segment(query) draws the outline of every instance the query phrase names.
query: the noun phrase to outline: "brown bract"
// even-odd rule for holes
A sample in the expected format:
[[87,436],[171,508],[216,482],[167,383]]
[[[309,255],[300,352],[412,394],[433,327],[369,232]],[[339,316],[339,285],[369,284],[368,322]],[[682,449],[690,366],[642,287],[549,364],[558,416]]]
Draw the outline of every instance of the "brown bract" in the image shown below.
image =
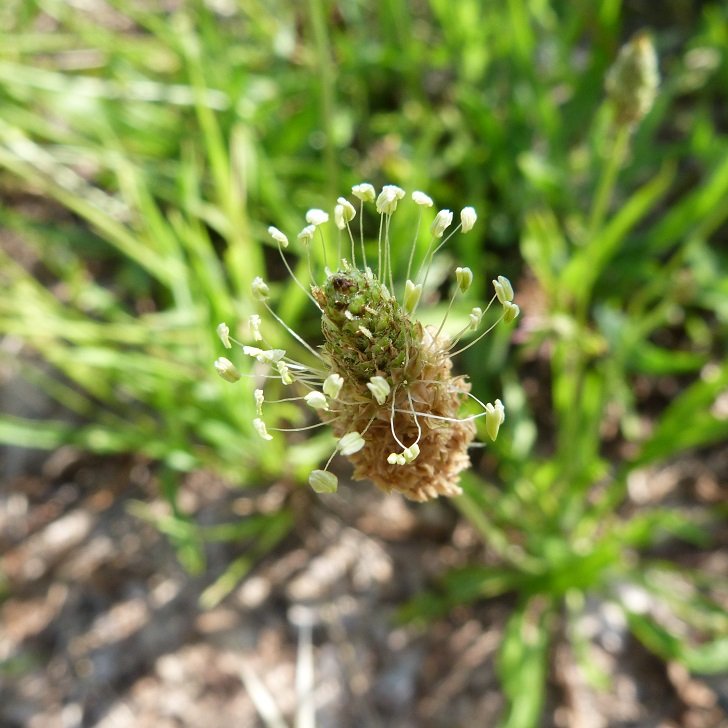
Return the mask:
[[[452,363],[447,351],[448,341],[443,337],[434,340],[432,330],[418,328],[422,333],[422,339],[413,343],[412,358],[419,358],[418,377],[394,388],[391,397],[382,405],[376,405],[365,385],[350,379],[346,380],[339,398],[341,403],[330,422],[338,438],[351,431],[364,432],[365,447],[348,458],[354,466],[354,480],[368,479],[386,492],[396,491],[415,501],[425,501],[442,496],[460,495],[459,473],[470,465],[468,448],[476,433],[473,421],[457,421],[459,411],[470,385],[464,376],[452,376]],[[403,450],[392,435],[392,395],[395,403],[393,426],[399,440],[407,446],[415,442],[418,435],[417,421],[422,431],[419,442],[420,454],[413,462],[403,465],[392,465],[387,462],[388,454]],[[416,423],[412,405],[418,414]]]

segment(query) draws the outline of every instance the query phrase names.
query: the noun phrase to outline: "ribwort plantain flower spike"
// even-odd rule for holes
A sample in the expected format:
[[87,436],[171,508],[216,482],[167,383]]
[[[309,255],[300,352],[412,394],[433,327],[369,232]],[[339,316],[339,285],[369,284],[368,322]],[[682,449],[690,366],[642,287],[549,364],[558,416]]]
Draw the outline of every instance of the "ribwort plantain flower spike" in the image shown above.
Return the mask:
[[[314,237],[320,238],[326,267],[328,237],[316,231],[330,219],[325,211],[313,208],[305,214],[307,224],[298,235],[298,253],[306,256],[313,285],[304,288],[321,318],[322,344],[314,347],[288,326],[270,305],[270,287],[259,277],[252,282],[253,296],[293,341],[287,349],[273,348],[261,334],[261,316],[251,315],[248,328],[256,345],[242,344],[242,354],[256,359],[255,381],[273,380],[299,394],[279,401],[297,400],[315,411],[322,425],[329,425],[338,440],[325,466],[310,473],[309,486],[317,493],[334,493],[339,479],[328,468],[337,452],[354,464],[354,480],[370,480],[385,492],[395,491],[417,501],[460,494],[459,473],[469,465],[468,449],[476,435],[476,420],[484,418],[487,437],[495,439],[506,415],[501,400],[486,405],[471,394],[468,378],[453,374],[453,356],[477,343],[500,322],[513,320],[518,314],[510,282],[501,275],[492,282],[502,310],[472,341],[458,349],[460,340],[478,330],[491,307],[472,307],[460,332],[448,333],[444,328],[456,300],[471,295],[473,273],[468,267],[455,268],[453,292],[440,327],[423,324],[416,318],[434,256],[455,232],[470,233],[478,217],[473,207],[462,207],[458,228],[448,232],[454,217],[450,210],[439,210],[430,226],[429,244],[420,239],[420,224],[426,208],[435,206],[430,196],[416,190],[407,201],[403,188],[386,184],[379,193],[367,182],[351,187],[359,209],[343,196],[336,200],[333,222],[340,232],[335,269],[314,270],[316,262],[308,249]],[[407,236],[406,271],[399,284],[393,273],[403,256],[393,254],[393,243],[401,234],[391,222],[401,203],[416,206],[417,227]],[[273,439],[263,420],[265,398],[262,385],[254,390],[255,415],[252,428],[265,440]],[[373,204],[380,217],[377,235],[372,241],[364,237],[364,206]],[[214,366],[227,381],[238,381],[242,377],[231,361],[221,357]],[[292,277],[292,270],[283,252],[288,246],[288,236],[273,225],[268,229]],[[482,411],[464,417],[460,412],[467,399],[475,400]],[[217,333],[226,349],[231,342],[228,327],[221,323]],[[348,258],[340,257],[342,235],[350,239]],[[288,348],[303,352],[301,362],[290,354]],[[349,225],[358,216],[356,232]],[[368,255],[376,259],[373,267],[367,262]]]
[[605,82],[606,91],[614,106],[616,123],[632,128],[638,124],[651,109],[656,99],[660,80],[657,55],[651,37],[645,32],[638,33],[620,49],[617,58],[607,74]]

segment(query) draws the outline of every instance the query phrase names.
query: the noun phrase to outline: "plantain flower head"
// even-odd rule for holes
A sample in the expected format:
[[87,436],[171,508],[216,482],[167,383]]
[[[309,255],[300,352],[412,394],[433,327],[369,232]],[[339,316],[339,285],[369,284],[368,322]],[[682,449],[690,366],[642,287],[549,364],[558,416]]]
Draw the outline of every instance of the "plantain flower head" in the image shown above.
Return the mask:
[[[459,474],[470,465],[468,450],[476,434],[476,421],[483,417],[488,438],[495,439],[506,415],[501,400],[486,405],[471,394],[468,378],[453,372],[453,357],[481,340],[498,322],[512,320],[519,314],[510,282],[500,275],[493,282],[495,296],[484,308],[462,303],[464,327],[455,333],[445,326],[456,299],[472,295],[473,273],[469,267],[456,267],[452,295],[440,326],[426,325],[417,318],[417,308],[433,294],[426,284],[435,253],[457,232],[471,232],[478,218],[474,207],[462,207],[459,223],[453,228],[454,213],[444,208],[435,214],[428,229],[419,225],[434,203],[426,193],[415,190],[408,199],[403,188],[386,184],[378,193],[369,182],[352,187],[352,200],[339,196],[334,208],[332,237],[316,231],[330,222],[328,213],[316,208],[305,213],[306,225],[292,240],[274,225],[267,228],[294,283],[304,290],[321,320],[322,344],[311,344],[289,327],[271,306],[271,289],[260,277],[253,280],[252,293],[262,311],[249,319],[254,345],[235,342],[224,323],[216,331],[226,349],[236,344],[243,355],[255,359],[258,381],[277,379],[276,389],[299,394],[279,401],[299,400],[311,417],[330,427],[338,441],[325,466],[310,473],[309,484],[316,493],[335,493],[339,479],[328,469],[336,453],[352,462],[354,480],[369,480],[386,492],[396,491],[415,501],[460,494]],[[392,219],[399,207],[408,205],[418,211],[418,229],[405,235],[409,249],[396,248]],[[264,441],[272,438],[265,420],[270,402],[259,383],[254,391],[255,416],[252,427]],[[274,348],[265,338],[260,322],[265,310],[272,321],[284,328],[293,343],[288,349]],[[371,241],[364,236],[364,205],[370,205],[379,216],[378,233]],[[287,257],[290,253],[305,258],[311,281],[304,283],[295,276]],[[226,381],[236,382],[242,377],[234,364],[224,357],[215,362],[217,371]],[[463,404],[473,399],[480,409],[476,414],[462,415]],[[501,306],[487,326],[481,326],[495,301]],[[323,270],[317,274],[315,252],[320,243]],[[408,262],[402,278],[395,277],[396,262]],[[461,340],[482,328],[486,329],[467,344],[460,346]],[[291,348],[303,353],[302,361],[290,355]]]

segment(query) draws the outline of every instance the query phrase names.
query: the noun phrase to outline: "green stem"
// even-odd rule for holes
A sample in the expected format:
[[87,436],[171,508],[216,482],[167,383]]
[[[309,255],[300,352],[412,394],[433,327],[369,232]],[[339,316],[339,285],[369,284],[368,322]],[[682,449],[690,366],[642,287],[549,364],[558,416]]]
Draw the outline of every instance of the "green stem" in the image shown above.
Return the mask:
[[[564,483],[568,484],[572,476],[578,473],[582,465],[582,454],[576,450],[580,441],[578,435],[579,429],[583,426],[581,402],[584,395],[584,385],[588,361],[588,357],[579,343],[580,338],[588,335],[590,303],[592,286],[590,284],[574,302],[574,319],[578,330],[576,336],[576,345],[567,347],[562,353],[565,376],[572,382],[570,404],[562,429],[562,439],[560,443],[561,459],[565,466],[563,476]],[[587,247],[597,243],[614,196],[618,174],[624,163],[628,149],[631,132],[630,126],[623,125],[618,127],[611,152],[603,167],[590,211],[587,229],[586,242]]]
[[628,125],[621,125],[617,130],[613,147],[602,172],[592,206],[588,224],[586,240],[588,245],[593,240],[603,224],[610,203],[612,199],[617,177],[626,156],[631,130]]
[[334,65],[331,54],[331,49],[324,9],[324,0],[309,0],[309,7],[316,54],[317,71],[320,81],[321,125],[325,136],[324,153],[324,162],[326,174],[329,199],[336,199],[339,190],[338,173],[334,144],[335,86]]

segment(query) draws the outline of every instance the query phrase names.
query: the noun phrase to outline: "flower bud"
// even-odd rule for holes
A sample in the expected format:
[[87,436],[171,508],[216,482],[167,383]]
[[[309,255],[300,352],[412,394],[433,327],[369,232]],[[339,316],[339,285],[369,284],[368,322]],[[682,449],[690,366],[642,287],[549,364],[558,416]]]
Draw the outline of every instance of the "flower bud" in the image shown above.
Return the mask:
[[229,338],[229,327],[224,323],[220,323],[216,328],[216,332],[221,341],[226,349],[231,349],[232,345]]
[[214,366],[218,374],[225,380],[232,383],[237,382],[241,377],[240,373],[232,362],[228,359],[224,357],[220,357],[214,362]]
[[349,456],[361,450],[365,445],[365,441],[359,432],[354,431],[345,434],[340,439],[338,445],[338,449],[343,456]]
[[270,296],[269,287],[261,277],[255,277],[252,283],[252,293],[254,298],[259,301],[266,301]]
[[475,210],[472,206],[467,206],[462,209],[460,214],[461,224],[461,229],[462,233],[467,233],[472,229],[477,219],[477,214]]
[[431,226],[431,233],[437,238],[441,238],[446,230],[452,222],[453,214],[450,210],[445,209],[438,212]]
[[375,189],[370,183],[361,183],[352,187],[352,194],[360,200],[364,202],[369,202],[374,201],[376,194]]
[[305,216],[306,222],[312,225],[317,226],[326,223],[329,219],[329,215],[323,210],[314,208],[307,211]]
[[389,395],[391,388],[389,384],[385,378],[380,376],[372,376],[366,386],[370,391],[379,405],[383,405]]
[[498,399],[496,399],[495,404],[488,403],[485,408],[486,414],[486,429],[491,440],[495,441],[497,437],[500,425],[504,422],[505,416],[505,411],[502,402]]
[[316,493],[335,493],[338,488],[338,480],[335,474],[322,470],[313,470],[309,476],[309,484]]
[[492,280],[497,297],[501,304],[505,305],[506,302],[512,301],[514,294],[513,289],[508,279],[503,276],[498,276],[497,280]]
[[329,409],[328,401],[326,397],[323,393],[316,391],[312,391],[305,395],[304,398],[305,402],[314,409],[328,411]]
[[458,288],[461,293],[465,293],[471,286],[473,279],[473,273],[469,267],[457,267],[455,272]]
[[377,198],[376,205],[377,212],[381,214],[393,214],[397,207],[398,201],[404,197],[405,193],[402,189],[394,185],[385,185]]
[[411,280],[407,280],[405,286],[405,290],[403,304],[405,311],[409,314],[413,313],[419,302],[422,292],[422,284],[414,284]]
[[503,305],[504,312],[503,319],[505,323],[510,323],[516,319],[520,313],[520,309],[518,305],[508,301]]
[[336,373],[331,373],[325,380],[322,387],[324,394],[333,399],[337,398],[340,392],[344,382],[343,377]]
[[256,417],[253,421],[253,426],[255,430],[260,437],[265,440],[272,440],[273,438],[268,432],[265,424],[262,419]]
[[289,243],[287,236],[280,230],[273,226],[269,226],[268,231],[269,235],[283,248],[287,248]]
[[423,192],[419,191],[414,191],[411,196],[416,205],[427,207],[432,207],[434,203],[432,199],[428,195]]

